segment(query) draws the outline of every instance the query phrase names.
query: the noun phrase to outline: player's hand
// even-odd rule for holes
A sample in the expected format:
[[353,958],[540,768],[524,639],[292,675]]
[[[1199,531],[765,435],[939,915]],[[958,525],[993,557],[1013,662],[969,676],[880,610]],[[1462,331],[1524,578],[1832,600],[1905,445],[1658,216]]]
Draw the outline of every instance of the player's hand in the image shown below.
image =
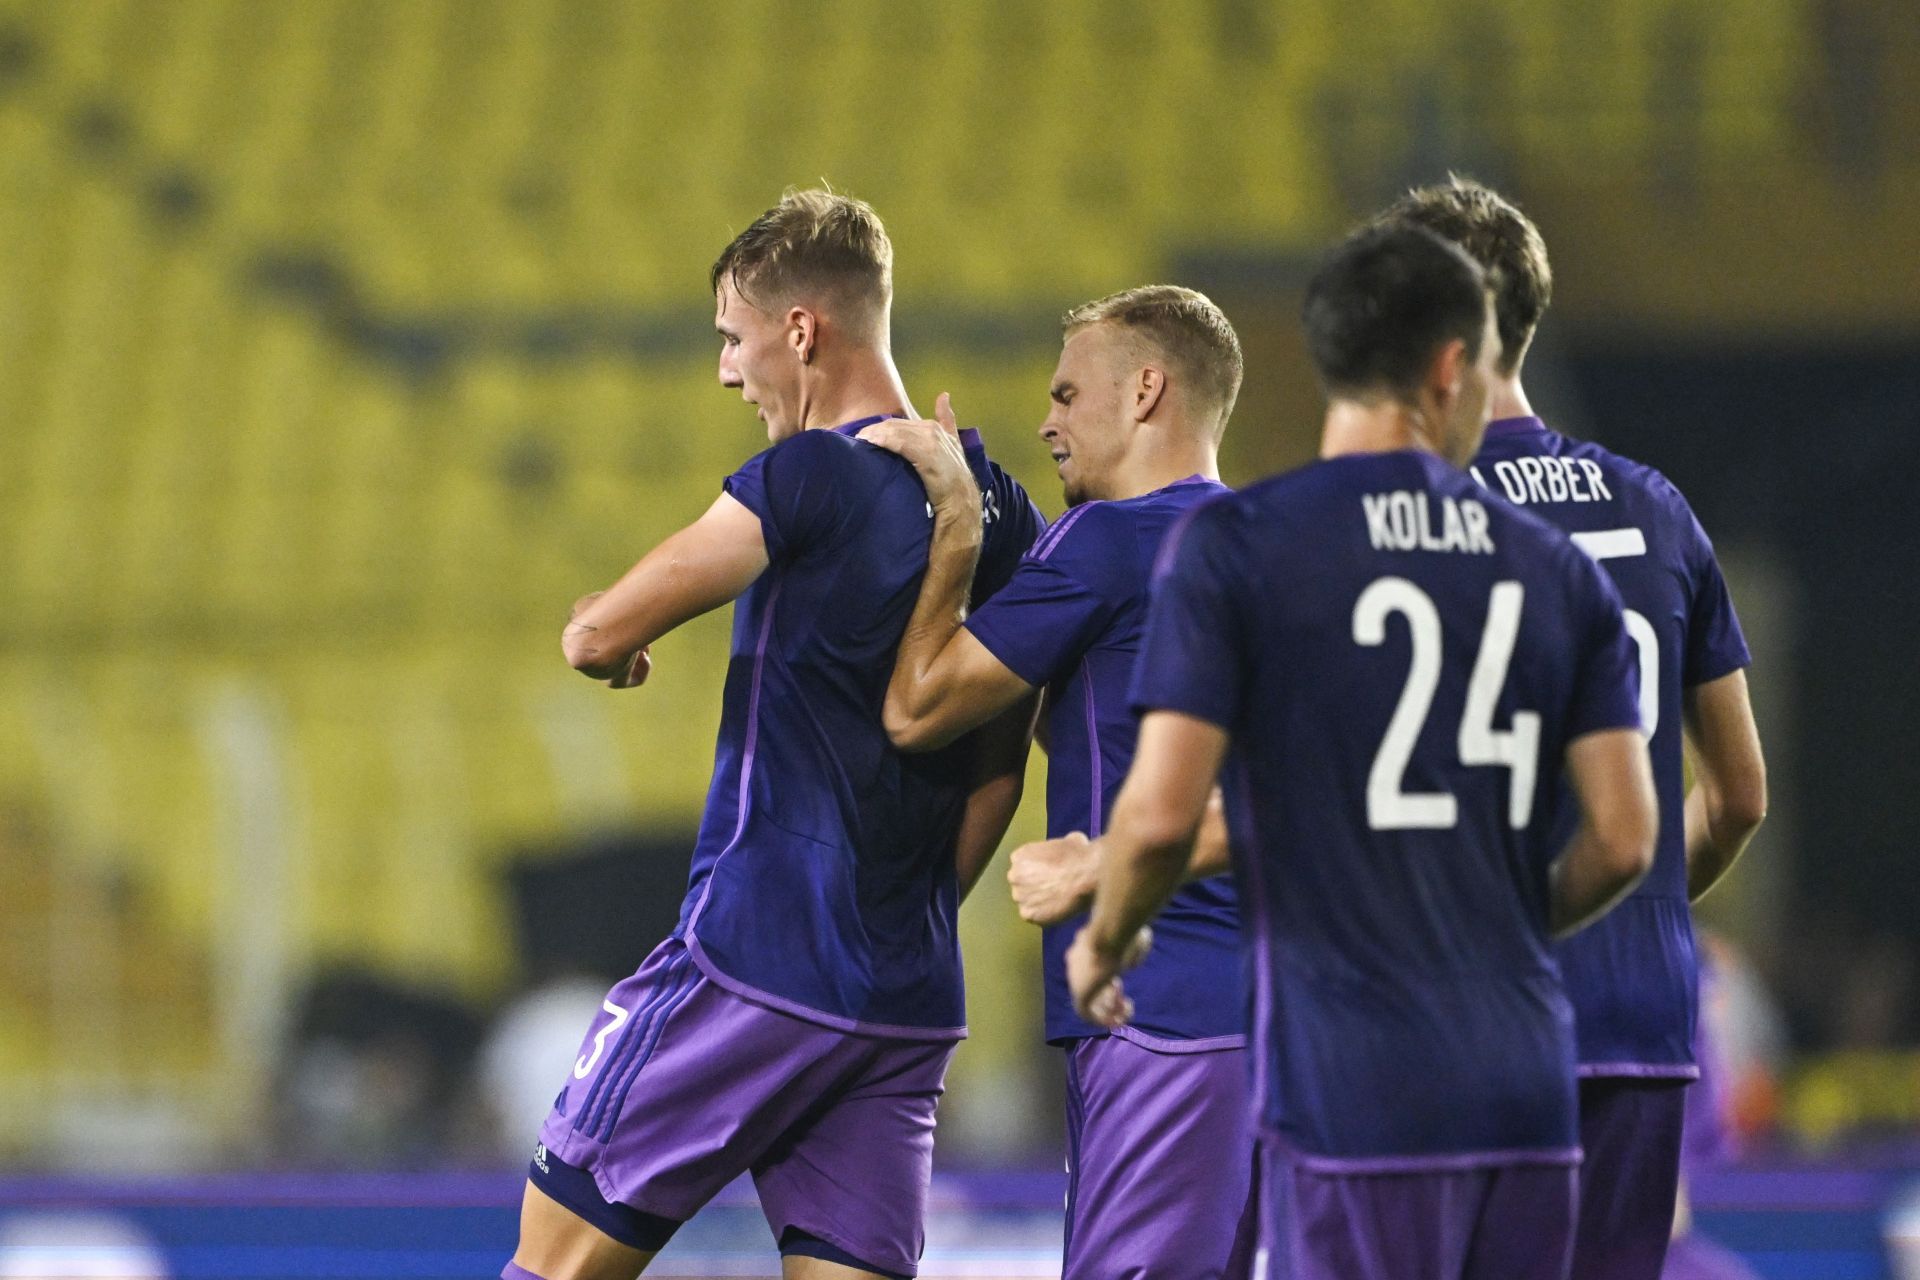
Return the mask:
[[941,393],[936,400],[935,420],[890,419],[865,427],[857,437],[905,458],[917,471],[935,510],[956,516],[971,513],[977,521],[980,510],[980,489],[967,462],[948,393]]
[[630,657],[622,672],[608,681],[610,687],[617,690],[635,688],[645,683],[651,672],[652,666],[649,647],[644,647]]
[[1088,909],[1097,883],[1099,863],[1095,847],[1084,833],[1074,832],[1062,837],[1021,845],[1013,851],[1007,875],[1011,893],[1023,921],[1040,926],[1055,925]]
[[1124,1025],[1131,1020],[1134,1010],[1133,1001],[1126,995],[1119,975],[1141,963],[1151,947],[1151,929],[1143,926],[1120,955],[1104,952],[1093,945],[1089,928],[1082,928],[1076,936],[1066,956],[1067,975],[1076,1011],[1085,1020],[1110,1029]]

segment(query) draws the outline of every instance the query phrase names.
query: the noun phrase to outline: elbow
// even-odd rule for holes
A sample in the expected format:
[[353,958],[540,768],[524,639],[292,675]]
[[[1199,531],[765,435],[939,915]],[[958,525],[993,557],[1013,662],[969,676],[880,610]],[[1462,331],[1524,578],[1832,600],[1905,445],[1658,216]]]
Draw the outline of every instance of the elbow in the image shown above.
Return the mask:
[[1724,825],[1737,831],[1743,838],[1752,835],[1764,822],[1768,814],[1769,798],[1764,775],[1759,775],[1727,790],[1722,801]]
[[909,754],[921,754],[935,749],[941,744],[934,740],[923,723],[915,719],[888,717],[885,721],[885,730],[892,745],[899,751]]
[[1651,871],[1654,862],[1658,830],[1657,810],[1649,803],[1615,815],[1611,821],[1596,829],[1596,842],[1602,852],[1605,865],[1612,879],[1624,886],[1635,885]]
[[561,639],[563,655],[569,666],[575,670],[583,672],[598,664],[596,652],[585,644],[585,635],[569,627],[563,634]]
[[615,653],[609,657],[604,644],[594,632],[569,627],[562,637],[563,656],[571,668],[595,679],[606,679],[619,668],[622,661],[632,657],[631,653]]
[[883,726],[890,741],[896,749],[909,754],[923,753],[937,749],[951,740],[949,736],[942,736],[930,718],[916,715],[889,698],[883,711]]

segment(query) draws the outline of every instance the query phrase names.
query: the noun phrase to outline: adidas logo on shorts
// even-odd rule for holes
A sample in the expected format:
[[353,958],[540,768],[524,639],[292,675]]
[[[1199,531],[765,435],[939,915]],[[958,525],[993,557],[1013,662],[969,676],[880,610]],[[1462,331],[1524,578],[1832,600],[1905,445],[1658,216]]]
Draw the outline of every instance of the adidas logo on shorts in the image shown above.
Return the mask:
[[536,1145],[532,1158],[534,1163],[544,1175],[551,1173],[548,1163],[548,1152],[543,1142]]

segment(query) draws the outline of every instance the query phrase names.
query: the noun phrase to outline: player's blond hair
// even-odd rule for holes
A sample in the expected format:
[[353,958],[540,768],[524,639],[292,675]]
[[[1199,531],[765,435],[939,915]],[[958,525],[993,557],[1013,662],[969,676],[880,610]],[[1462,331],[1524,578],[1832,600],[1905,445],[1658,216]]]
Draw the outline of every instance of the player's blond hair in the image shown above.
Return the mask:
[[1499,370],[1510,375],[1518,366],[1551,299],[1552,276],[1544,240],[1531,220],[1512,202],[1474,179],[1450,173],[1445,182],[1411,190],[1376,218],[1375,224],[1392,221],[1411,222],[1456,243],[1488,273],[1493,289],[1496,324],[1502,344]]
[[776,205],[758,217],[725,248],[711,269],[710,282],[716,293],[725,282],[754,307],[771,313],[805,300],[824,305],[843,325],[869,338],[884,333],[884,320],[892,297],[892,247],[880,218],[867,203],[825,188],[805,189],[789,188]]
[[1195,290],[1173,285],[1148,285],[1127,290],[1072,308],[1062,319],[1063,337],[1097,324],[1115,324],[1171,365],[1167,372],[1193,396],[1196,409],[1213,412],[1215,436],[1226,429],[1243,377],[1243,357],[1237,334],[1228,319],[1210,299]]

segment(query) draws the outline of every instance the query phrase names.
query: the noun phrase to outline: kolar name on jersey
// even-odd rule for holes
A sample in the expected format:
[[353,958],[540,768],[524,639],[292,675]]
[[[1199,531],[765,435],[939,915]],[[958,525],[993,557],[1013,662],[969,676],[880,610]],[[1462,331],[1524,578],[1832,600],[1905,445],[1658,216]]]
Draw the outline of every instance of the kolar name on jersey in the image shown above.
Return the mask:
[[[1500,489],[1509,500],[1517,504],[1611,501],[1613,497],[1605,482],[1603,469],[1591,459],[1566,459],[1550,456],[1525,456],[1493,463],[1493,470]],[[1469,470],[1481,487],[1492,488],[1478,466]]]
[[1428,493],[1415,491],[1400,490],[1361,496],[1371,545],[1377,550],[1400,551],[1416,550],[1493,555],[1495,547],[1489,533],[1487,509],[1476,500],[1437,495],[1441,516],[1436,526]]

